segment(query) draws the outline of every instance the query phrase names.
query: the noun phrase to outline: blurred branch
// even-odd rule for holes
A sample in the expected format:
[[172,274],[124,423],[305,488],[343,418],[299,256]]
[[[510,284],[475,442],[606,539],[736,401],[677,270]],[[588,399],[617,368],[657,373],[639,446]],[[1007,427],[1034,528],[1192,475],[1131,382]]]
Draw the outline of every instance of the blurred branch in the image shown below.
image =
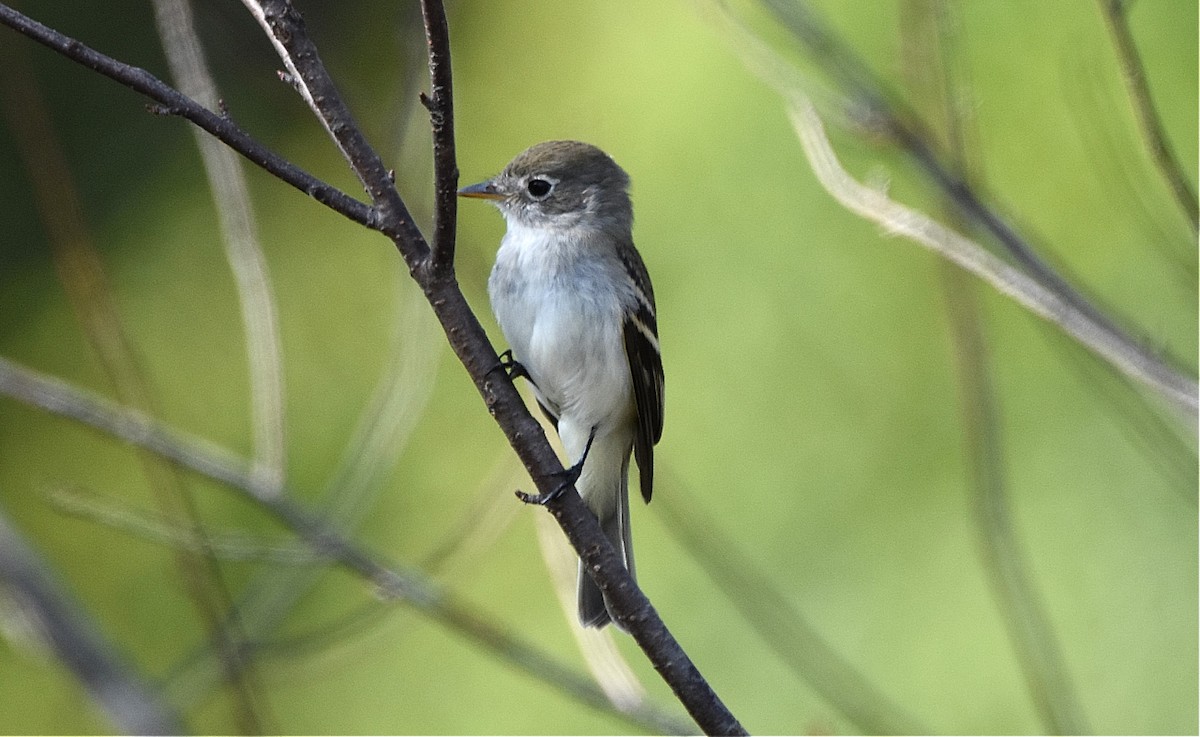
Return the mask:
[[1028,559],[1017,535],[1008,494],[998,409],[992,385],[989,355],[972,284],[963,280],[961,272],[952,272],[946,268],[945,291],[954,344],[965,440],[972,477],[971,502],[984,564],[1030,694],[1049,731],[1056,734],[1086,734],[1090,732],[1051,619],[1033,579]]
[[77,421],[145,449],[242,492],[265,509],[304,542],[319,560],[331,560],[372,584],[382,599],[401,601],[480,646],[504,662],[598,710],[623,716],[640,728],[657,731],[668,725],[676,725],[666,731],[675,731],[677,724],[652,706],[627,712],[615,710],[601,690],[590,680],[494,623],[500,618],[468,608],[419,571],[386,563],[369,551],[350,542],[322,518],[292,501],[288,490],[265,486],[246,461],[210,442],[170,428],[139,412],[119,405],[54,378],[42,375],[0,356],[0,394]]
[[797,91],[793,93],[789,113],[808,160],[822,186],[847,209],[877,223],[889,233],[902,235],[917,242],[980,278],[1033,313],[1052,323],[1128,376],[1139,381],[1194,417],[1198,410],[1197,384],[1194,380],[1179,373],[1153,355],[1128,342],[1123,334],[1113,331],[1107,321],[1097,322],[1092,316],[1027,274],[1009,265],[979,245],[917,211],[895,202],[882,193],[854,180],[838,161],[819,117],[807,98]]
[[[36,201],[60,281],[89,344],[117,396],[126,404],[152,414],[157,400],[124,326],[87,223],[69,165],[58,141],[54,126],[22,47],[7,47],[2,54],[9,72],[0,81],[5,113],[33,184]],[[253,670],[241,661],[236,620],[220,567],[212,557],[181,548],[174,551],[174,562],[183,589],[222,664],[223,677],[233,693],[237,719],[243,731],[261,731],[260,704],[256,705],[257,687]],[[206,532],[189,490],[175,468],[149,453],[138,452],[137,459],[162,514],[194,542],[194,547],[203,550],[207,544]]]
[[[376,384],[354,430],[344,443],[342,455],[320,494],[316,513],[344,536],[352,537],[384,486],[384,477],[401,456],[430,396],[442,351],[427,348],[440,339],[440,331],[428,315],[423,297],[414,289],[399,289],[401,275],[396,272],[394,323],[384,331],[389,337],[388,358],[380,369]],[[261,571],[244,587],[236,605],[242,627],[251,642],[258,642],[277,630],[294,605],[321,580],[325,569],[309,566],[274,566]],[[220,675],[207,649],[201,649],[182,659],[166,686],[179,704],[204,700]]]
[[[1122,371],[1151,384],[1175,404],[1183,405],[1194,417],[1198,403],[1195,379],[1176,367],[1145,342],[1130,335],[1076,290],[965,180],[942,160],[930,136],[912,113],[891,99],[868,65],[802,0],[760,0],[840,92],[842,107],[852,120],[874,133],[887,136],[914,159],[954,207],[959,218],[991,234],[1023,270],[1006,269],[1031,286],[1020,291],[1044,293],[1059,312],[1099,333],[1112,352],[1098,354]],[[796,70],[735,17],[724,0],[713,0],[730,32],[738,35],[738,48],[756,72],[790,101],[808,99],[809,80],[797,81]],[[1093,343],[1083,342],[1094,351]],[[1078,333],[1067,331],[1078,340]],[[991,255],[980,247],[980,253]]]
[[1150,155],[1177,202],[1187,217],[1194,233],[1200,228],[1200,204],[1169,141],[1148,86],[1144,67],[1128,22],[1128,0],[1097,0],[1110,28],[1119,63],[1126,82],[1133,109]]
[[[664,494],[654,505],[664,521],[664,527],[702,569],[764,642],[792,672],[865,734],[931,734],[930,729],[892,701],[831,646],[781,591],[757,563],[744,555],[737,542],[721,533],[721,523],[705,514],[695,502],[697,496],[686,492],[678,478],[667,474],[668,485],[681,493]],[[684,504],[677,499],[691,500]]]
[[18,608],[16,615],[26,618],[36,634],[52,647],[61,662],[82,684],[119,731],[131,734],[184,734],[183,725],[170,706],[134,671],[125,665],[113,646],[106,641],[96,625],[66,591],[40,556],[0,510],[0,597],[9,596]]
[[109,527],[131,536],[176,550],[184,550],[195,554],[212,556],[222,561],[268,563],[278,566],[312,567],[326,562],[325,558],[316,556],[307,546],[285,545],[273,545],[262,541],[253,536],[237,532],[208,532],[208,546],[198,544],[187,532],[171,521],[150,515],[114,498],[107,498],[87,489],[61,486],[46,491],[47,502],[63,514]]
[[1150,359],[1158,360],[1149,350],[1127,335],[1055,270],[1017,230],[988,204],[976,189],[940,157],[927,129],[909,109],[891,100],[884,85],[860,56],[827,26],[806,0],[760,0],[781,24],[787,29],[824,72],[833,79],[848,100],[849,111],[872,130],[888,136],[915,160],[955,208],[958,216],[990,233],[1028,273],[1048,291],[1055,293],[1059,300],[1073,307],[1138,351],[1147,353]]
[[[1027,556],[1016,532],[1008,489],[1001,415],[992,380],[991,358],[975,287],[964,272],[942,260],[942,278],[953,343],[968,464],[971,470],[971,501],[983,562],[1032,698],[1047,727],[1056,734],[1083,734],[1089,731],[1057,634],[1036,586]],[[966,142],[974,127],[971,107],[955,104],[965,96],[966,73],[957,65],[959,28],[951,5],[945,0],[907,0],[903,7],[902,42],[910,88],[944,134],[951,163],[964,181],[979,182],[981,166]]]
[[[226,257],[233,274],[241,311],[249,368],[255,471],[264,475],[264,484],[279,486],[283,484],[286,462],[286,446],[284,436],[284,395],[281,352],[276,305],[265,258],[258,240],[256,219],[244,172],[234,151],[193,126],[192,132],[203,161],[221,228]],[[189,0],[153,0],[158,30],[173,77],[183,93],[210,109],[222,108],[215,82],[208,70],[201,43],[194,26]]]

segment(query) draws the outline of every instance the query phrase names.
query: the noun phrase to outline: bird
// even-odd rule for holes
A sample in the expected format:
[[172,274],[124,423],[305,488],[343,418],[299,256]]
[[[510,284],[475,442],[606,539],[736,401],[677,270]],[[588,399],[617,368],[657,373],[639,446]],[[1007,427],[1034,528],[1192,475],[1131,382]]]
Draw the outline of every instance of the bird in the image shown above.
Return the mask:
[[[632,240],[633,213],[627,173],[599,147],[578,141],[560,140],[538,143],[519,154],[494,178],[460,189],[459,196],[485,199],[498,207],[507,224],[487,285],[492,310],[510,348],[504,356],[510,375],[527,378],[540,407],[555,428],[571,463],[560,489],[574,485],[630,573],[636,578],[631,532],[628,481],[631,454],[637,462],[641,495],[648,504],[653,493],[654,449],[663,431],[664,383],[654,292],[646,266]],[[599,628],[616,621],[612,607],[580,563],[578,587],[578,616],[582,626]]]

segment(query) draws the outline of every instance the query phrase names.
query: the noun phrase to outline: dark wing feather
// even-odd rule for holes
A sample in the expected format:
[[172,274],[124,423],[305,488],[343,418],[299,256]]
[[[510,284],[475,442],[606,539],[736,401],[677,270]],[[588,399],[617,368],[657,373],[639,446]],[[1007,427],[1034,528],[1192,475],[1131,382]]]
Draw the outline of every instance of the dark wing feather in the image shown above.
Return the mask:
[[635,308],[626,318],[623,328],[625,347],[630,369],[637,416],[634,450],[639,471],[641,492],[646,502],[651,500],[653,485],[653,447],[661,438],[663,426],[664,376],[658,340],[656,313],[653,291],[644,263],[630,243],[629,248],[620,250],[621,260],[635,287],[637,299]]

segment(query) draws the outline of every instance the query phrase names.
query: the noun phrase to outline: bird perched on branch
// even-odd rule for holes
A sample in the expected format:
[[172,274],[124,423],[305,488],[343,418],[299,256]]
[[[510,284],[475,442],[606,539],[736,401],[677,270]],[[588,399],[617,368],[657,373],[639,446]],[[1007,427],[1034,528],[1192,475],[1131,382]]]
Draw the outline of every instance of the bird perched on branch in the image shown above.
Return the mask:
[[[494,178],[459,190],[460,196],[487,199],[497,206],[508,223],[488,285],[493,311],[511,349],[506,365],[512,375],[522,375],[529,379],[540,407],[554,424],[572,464],[557,491],[526,500],[544,503],[573,483],[630,572],[634,574],[628,494],[628,472],[631,453],[636,457],[642,496],[649,503],[653,486],[653,448],[662,435],[664,385],[653,289],[644,264],[633,242],[629,176],[606,154],[595,146],[575,141],[551,141],[535,145],[517,156]],[[601,627],[614,619],[604,595],[580,565],[578,593],[579,618],[584,627]]]

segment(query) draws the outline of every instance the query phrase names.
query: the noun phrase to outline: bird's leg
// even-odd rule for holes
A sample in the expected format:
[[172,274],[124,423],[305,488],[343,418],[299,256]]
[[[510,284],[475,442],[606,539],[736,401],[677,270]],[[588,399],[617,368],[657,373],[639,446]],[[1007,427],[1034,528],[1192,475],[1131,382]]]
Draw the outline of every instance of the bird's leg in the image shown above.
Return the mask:
[[597,428],[593,427],[581,458],[571,467],[551,475],[559,480],[559,484],[555,488],[548,492],[540,494],[528,494],[519,490],[515,493],[519,499],[528,504],[544,505],[557,498],[574,485],[581,475],[583,467],[592,446],[596,433]]

